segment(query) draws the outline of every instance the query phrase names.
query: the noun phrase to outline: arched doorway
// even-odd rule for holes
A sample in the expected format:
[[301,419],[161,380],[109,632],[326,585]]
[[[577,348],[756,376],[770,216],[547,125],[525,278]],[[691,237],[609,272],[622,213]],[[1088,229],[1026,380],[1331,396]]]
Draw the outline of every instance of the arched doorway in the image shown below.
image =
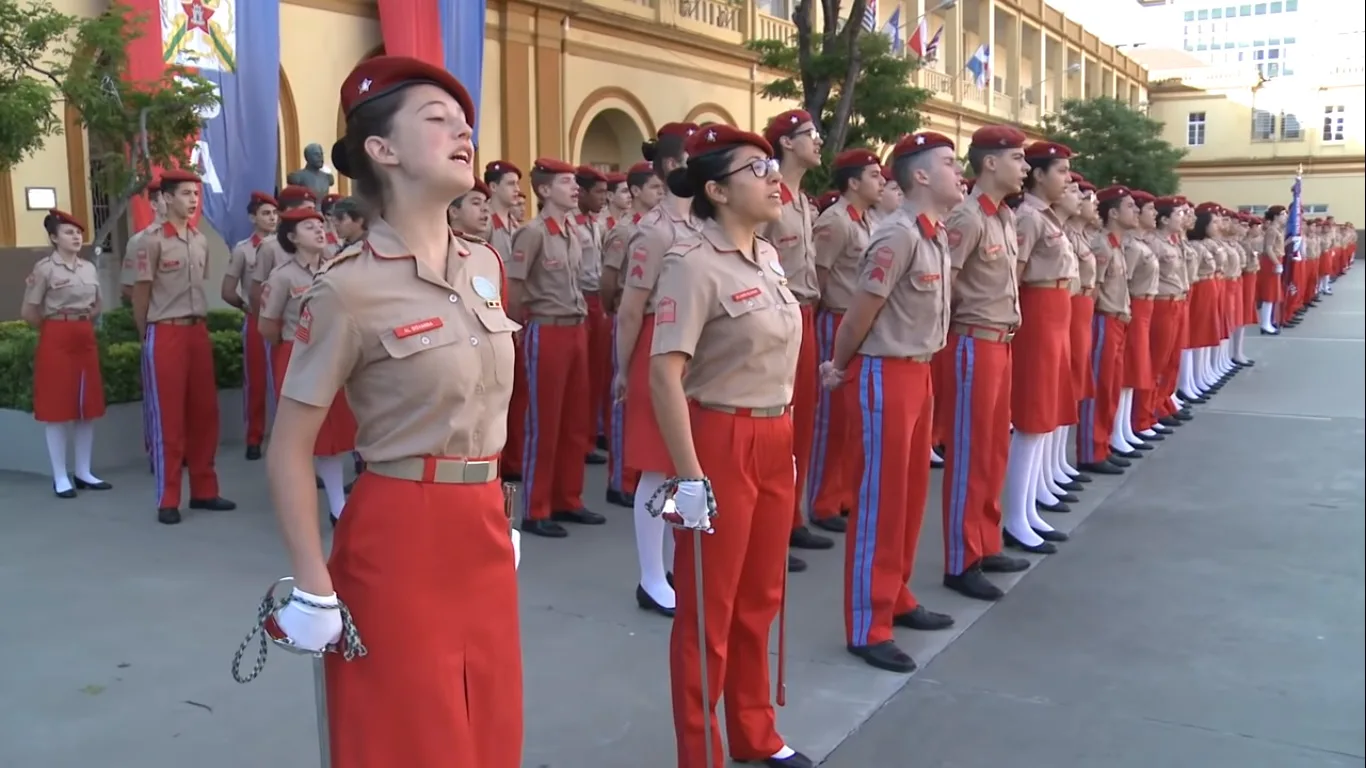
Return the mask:
[[640,148],[645,138],[635,120],[621,109],[607,108],[597,113],[584,130],[579,156],[581,164],[589,165],[604,171],[623,171],[640,159]]

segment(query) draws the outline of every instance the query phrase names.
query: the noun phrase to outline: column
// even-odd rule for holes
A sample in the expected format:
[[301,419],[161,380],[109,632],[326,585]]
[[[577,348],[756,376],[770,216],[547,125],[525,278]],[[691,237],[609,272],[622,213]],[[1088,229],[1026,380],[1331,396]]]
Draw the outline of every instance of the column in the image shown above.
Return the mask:
[[1034,65],[1032,69],[1031,100],[1035,108],[1036,116],[1042,118],[1044,105],[1046,89],[1049,84],[1050,72],[1047,59],[1047,47],[1048,36],[1045,28],[1039,28],[1037,35],[1038,44],[1035,52]]
[[565,14],[551,9],[539,9],[536,16],[535,51],[535,91],[537,100],[536,123],[536,143],[538,156],[559,157],[566,157],[564,120],[563,87],[563,46]]
[[944,18],[945,24],[945,32],[942,40],[944,71],[953,79],[949,82],[955,83],[952,102],[962,104],[962,89],[956,85],[964,74],[963,33],[962,3],[960,1],[950,8]]
[[[503,14],[502,34],[500,40],[501,66],[501,149],[503,158],[523,169],[529,169],[534,160],[532,111],[535,91],[532,82],[532,48],[535,9],[530,6],[509,2]],[[525,191],[530,193],[529,182],[524,182]],[[498,158],[483,158],[488,162]]]
[[1018,12],[1011,16],[1008,28],[1008,36],[1009,56],[1006,69],[1004,91],[1007,96],[1010,107],[1007,117],[1018,120],[1020,112],[1020,91],[1021,69],[1020,65],[1023,49],[1022,42],[1022,19]]
[[[994,78],[995,62],[999,60],[995,31],[996,27],[996,0],[985,0],[986,4],[985,24],[986,29],[982,37],[987,47],[990,67],[984,88],[984,100],[987,114],[994,114]],[[1013,58],[1017,49],[1012,49],[1011,54]],[[1018,61],[1013,62],[1018,69]]]

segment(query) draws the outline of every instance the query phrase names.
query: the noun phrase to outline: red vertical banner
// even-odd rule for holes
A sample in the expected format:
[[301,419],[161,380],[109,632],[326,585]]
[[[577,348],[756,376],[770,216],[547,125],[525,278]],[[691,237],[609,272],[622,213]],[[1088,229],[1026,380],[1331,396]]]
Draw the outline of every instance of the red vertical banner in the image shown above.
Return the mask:
[[377,0],[384,48],[387,55],[404,56],[418,59],[440,67],[445,67],[443,42],[441,38],[441,23],[437,0]]
[[[131,36],[127,47],[128,64],[125,76],[130,83],[154,83],[163,79],[165,68],[163,52],[161,21],[161,0],[122,0],[131,10],[129,20],[133,28],[128,31],[137,33],[136,37]],[[144,196],[135,197],[131,204],[133,231],[139,231],[150,224],[153,214]]]

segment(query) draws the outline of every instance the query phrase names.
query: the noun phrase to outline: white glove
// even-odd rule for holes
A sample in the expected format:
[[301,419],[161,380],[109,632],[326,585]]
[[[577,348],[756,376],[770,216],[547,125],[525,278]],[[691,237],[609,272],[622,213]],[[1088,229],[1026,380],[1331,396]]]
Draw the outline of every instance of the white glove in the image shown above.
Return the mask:
[[317,608],[292,600],[275,612],[275,619],[280,629],[298,649],[311,652],[321,652],[328,646],[340,641],[342,630],[342,618],[336,594],[321,596],[310,594],[296,588],[292,592],[292,597],[298,597],[314,603],[333,606],[325,609]]
[[514,565],[515,569],[519,568],[520,560],[520,531],[513,529],[510,532],[511,541],[514,552]]
[[845,371],[837,368],[833,365],[833,361],[825,361],[820,364],[819,369],[819,377],[821,385],[828,390],[834,390],[843,384],[846,375]]
[[683,529],[712,532],[710,513],[707,503],[707,494],[705,484],[697,479],[679,482],[672,499],[666,501],[661,517],[670,524]]
[[1283,273],[1283,267],[1280,263],[1275,266],[1275,274],[1279,275]]

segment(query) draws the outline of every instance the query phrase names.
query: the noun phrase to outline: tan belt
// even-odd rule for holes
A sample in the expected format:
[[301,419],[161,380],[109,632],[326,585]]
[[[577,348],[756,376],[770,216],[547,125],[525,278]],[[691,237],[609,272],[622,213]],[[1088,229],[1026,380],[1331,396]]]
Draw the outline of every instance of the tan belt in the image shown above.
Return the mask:
[[1079,295],[1090,297],[1094,295],[1095,291],[1094,285],[1091,287],[1081,287]]
[[1123,324],[1127,324],[1130,320],[1130,315],[1126,313],[1116,313],[1102,310],[1098,310],[1097,313],[1103,316],[1114,318]]
[[1016,331],[989,327],[954,323],[950,327],[950,331],[958,335],[981,340],[1005,343],[1010,343]]
[[411,457],[390,461],[366,463],[366,471],[385,477],[416,482],[443,484],[481,484],[490,482],[499,477],[499,468],[497,460],[489,459],[481,460],[435,457]]
[[568,327],[581,325],[585,322],[585,318],[581,316],[566,317],[564,316],[537,316],[533,315],[528,318],[529,322],[542,325]]
[[43,321],[66,321],[71,322],[86,321],[90,321],[92,317],[89,313],[58,313],[51,315],[45,316]]
[[1065,288],[1070,286],[1071,282],[1070,277],[1052,280],[1028,281],[1023,284],[1027,287],[1038,288]]
[[149,321],[153,324],[180,326],[191,326],[201,324],[205,322],[205,318],[201,317],[178,317],[176,318],[170,318],[153,321]]
[[1142,295],[1132,296],[1131,299],[1142,300],[1152,300],[1156,298],[1158,294],[1144,294]]
[[1157,295],[1155,298],[1156,301],[1176,301],[1184,298],[1184,294],[1176,294],[1174,295]]
[[743,408],[712,404],[696,403],[699,407],[710,410],[732,415],[756,418],[775,418],[784,415],[788,411],[788,406],[776,406],[764,408]]

